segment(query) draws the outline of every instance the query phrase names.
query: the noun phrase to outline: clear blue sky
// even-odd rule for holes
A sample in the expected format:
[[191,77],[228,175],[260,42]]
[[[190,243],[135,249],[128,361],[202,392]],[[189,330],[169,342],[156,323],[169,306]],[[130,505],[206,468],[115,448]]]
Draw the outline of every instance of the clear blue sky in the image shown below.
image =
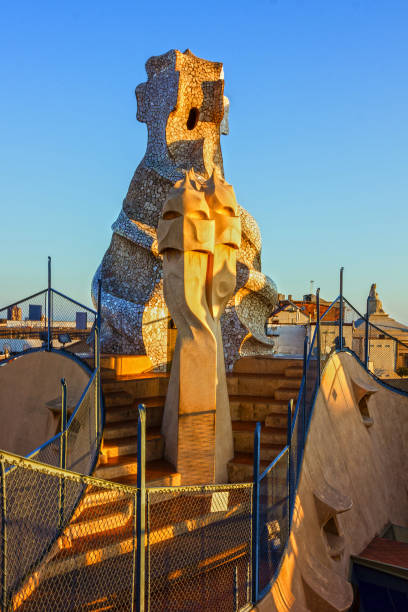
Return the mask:
[[0,306],[46,285],[46,255],[52,255],[55,287],[89,303],[90,281],[109,243],[112,222],[116,219],[133,173],[145,150],[146,126],[136,121],[135,85],[145,80],[145,59],[173,48],[192,50],[196,55],[225,63],[225,92],[231,100],[230,135],[222,139],[226,177],[234,186],[239,202],[256,217],[263,235],[263,270],[277,282],[279,290],[299,297],[308,291],[311,278],[327,300],[338,294],[338,267],[345,266],[345,293],[361,308],[372,282],[376,282],[387,312],[408,323],[407,285],[408,185],[407,156],[408,136],[408,2],[404,0],[276,0],[184,2],[140,1],[3,2],[0,15],[0,186],[2,255],[0,269]]

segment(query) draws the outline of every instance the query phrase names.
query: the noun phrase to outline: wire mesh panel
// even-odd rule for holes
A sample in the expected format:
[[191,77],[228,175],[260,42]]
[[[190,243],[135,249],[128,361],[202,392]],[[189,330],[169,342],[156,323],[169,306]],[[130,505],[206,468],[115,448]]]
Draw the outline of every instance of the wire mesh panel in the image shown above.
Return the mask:
[[68,425],[66,434],[67,440],[67,469],[84,474],[89,474],[92,470],[98,450],[97,429],[97,415],[98,405],[96,396],[97,390],[97,378],[95,373],[90,381],[77,409]]
[[[340,347],[340,327],[339,323],[340,311],[340,300],[336,299],[322,315],[320,321],[320,346],[321,370],[323,369],[330,356]],[[348,329],[343,324],[343,337],[345,341],[348,341]]]
[[244,608],[250,601],[251,566],[252,498],[252,485],[214,486],[148,490],[147,519],[148,528],[147,547],[147,576],[146,595],[148,609],[153,612],[176,611],[235,611]]
[[277,460],[260,481],[259,518],[259,590],[260,596],[269,587],[270,583],[278,568],[283,555],[289,533],[289,491],[288,484],[289,450],[287,446]]
[[77,302],[55,290],[52,290],[52,300],[51,304],[52,320],[52,332],[53,346],[57,348],[62,348],[76,355],[80,358],[88,358],[93,356],[94,352],[94,329],[97,313],[93,310]]
[[47,327],[48,325],[48,311],[47,290],[45,290],[0,309],[0,354],[5,355],[7,357],[16,355],[27,350],[40,348],[47,343],[48,337]]
[[2,609],[45,612],[61,610],[132,610],[136,586],[135,547],[136,489],[88,478],[62,471],[54,472],[43,466],[18,459],[14,461],[6,454],[0,456],[7,470],[5,485],[0,490],[2,509],[0,527],[7,543],[6,552],[0,563],[6,596]]
[[376,315],[363,315],[345,299],[348,311],[351,313],[353,329],[353,340],[351,345],[347,345],[361,360],[373,374],[384,381],[392,381],[408,375],[408,344],[398,337],[398,333],[404,334],[404,329],[398,327],[399,324],[390,320],[386,316]]
[[29,458],[42,463],[55,467],[60,467],[61,459],[61,435],[57,435],[42,446],[37,450],[29,455]]

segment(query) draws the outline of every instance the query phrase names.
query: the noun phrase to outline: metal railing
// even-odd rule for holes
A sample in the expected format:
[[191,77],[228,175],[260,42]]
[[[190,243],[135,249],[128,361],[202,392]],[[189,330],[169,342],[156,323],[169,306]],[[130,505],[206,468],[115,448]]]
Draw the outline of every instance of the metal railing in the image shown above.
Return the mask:
[[[3,612],[17,610],[33,612],[70,609],[93,610],[154,611],[187,609],[193,611],[217,609],[234,612],[251,609],[252,483],[154,488],[145,488],[145,446],[142,442],[139,453],[138,486],[134,487],[97,479],[0,452],[1,599]],[[58,511],[61,495],[63,489],[66,509],[62,519]],[[144,435],[143,407],[139,407],[139,432]],[[36,493],[33,503],[27,503],[27,488]],[[54,534],[58,528],[59,536],[55,539]],[[38,564],[38,550],[42,553]]]
[[[384,374],[393,377],[397,376],[401,357],[408,353],[408,345],[371,322],[369,314],[361,315],[343,295],[343,267],[340,271],[340,294],[320,317],[320,288],[316,294],[316,323],[310,337],[305,337],[302,380],[295,408],[292,399],[288,405],[288,437],[286,446],[264,471],[260,473],[260,456],[261,424],[257,423],[254,438],[253,534],[252,552],[252,600],[254,604],[265,596],[279,571],[287,544],[293,517],[296,492],[299,482],[306,441],[315,402],[320,385],[321,372],[329,358],[334,352],[345,351],[353,353],[367,370],[382,384],[393,390],[408,396],[407,392],[395,388],[390,378],[384,378]],[[339,310],[339,317],[333,321],[327,321],[329,312],[335,308]]]
[[[2,499],[1,540],[2,561],[1,566],[2,610],[8,610],[12,601],[10,591],[17,592],[28,576],[34,577],[52,548],[56,546],[79,506],[86,488],[84,479],[82,485],[73,487],[67,475],[70,471],[91,474],[97,462],[102,437],[103,413],[100,373],[100,345],[99,341],[100,319],[100,307],[97,312],[51,288],[51,263],[49,259],[49,288],[0,310],[0,337],[10,340],[37,337],[42,345],[37,348],[21,346],[0,363],[0,367],[5,367],[17,357],[35,351],[47,351],[61,353],[70,358],[78,361],[91,376],[70,416],[67,407],[67,385],[65,379],[61,380],[60,432],[29,454],[26,464],[22,459],[4,460],[1,464],[1,495]],[[56,479],[54,470],[60,470],[60,476]],[[0,451],[3,457],[14,457]],[[30,520],[31,515],[36,517],[34,522]],[[41,313],[44,299],[44,315]],[[10,546],[13,538],[17,541]],[[54,347],[57,342],[61,348]]]
[[95,342],[95,329],[98,324],[98,312],[51,287],[51,261],[49,257],[48,266],[48,287],[30,296],[14,302],[0,309],[0,351],[6,359],[20,355],[31,350],[45,350],[50,351],[54,349],[63,350],[82,359],[95,354],[94,346]]
[[[144,407],[139,405],[137,487],[128,486],[76,474],[89,468],[89,459],[84,452],[96,413],[89,407],[95,397],[96,375],[92,377],[74,414],[68,422],[64,405],[66,393],[62,382],[63,417],[60,435],[36,452],[35,458],[50,465],[0,452],[1,552],[0,573],[3,610],[40,611],[71,609],[124,610],[160,612],[164,610],[222,610],[234,612],[248,610],[267,593],[279,571],[289,538],[307,436],[320,383],[321,372],[330,355],[336,351],[354,351],[364,365],[369,366],[374,357],[370,343],[370,320],[357,312],[351,323],[346,319],[353,308],[343,295],[343,274],[341,270],[340,295],[317,320],[312,334],[305,339],[302,379],[296,406],[291,399],[288,405],[287,444],[264,472],[260,472],[261,424],[257,424],[255,434],[253,483],[151,488],[145,484],[146,415]],[[365,353],[358,355],[352,330],[364,324]],[[331,322],[329,314],[334,307],[341,316]],[[316,295],[316,311],[320,313],[319,289]],[[100,424],[94,430],[100,436]],[[86,433],[80,442],[81,431]]]

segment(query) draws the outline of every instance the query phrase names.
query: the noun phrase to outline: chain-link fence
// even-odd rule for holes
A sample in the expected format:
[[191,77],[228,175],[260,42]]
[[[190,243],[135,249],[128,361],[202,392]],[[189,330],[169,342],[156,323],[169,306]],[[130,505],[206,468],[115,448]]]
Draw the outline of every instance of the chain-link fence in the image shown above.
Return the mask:
[[218,486],[169,488],[148,490],[147,517],[148,530],[147,567],[148,582],[146,590],[147,609],[156,612],[175,610],[187,610],[191,611],[212,610],[238,611],[246,607],[251,600],[252,485],[222,485]]
[[90,308],[55,290],[50,288],[6,306],[0,309],[0,358],[4,360],[34,349],[62,349],[74,354],[79,358],[91,361],[94,356],[95,329],[97,318],[97,312]]
[[59,467],[85,474],[90,474],[96,462],[101,438],[101,406],[98,387],[98,379],[99,373],[95,371],[89,381],[74,411],[65,427],[60,427],[62,431],[30,454],[29,458],[55,467]]
[[67,610],[133,610],[134,592],[137,585],[135,566],[136,539],[134,534],[137,489],[82,476],[40,464],[5,453],[0,453],[1,479],[0,497],[1,501],[0,529],[1,533],[1,576],[2,610],[40,611],[45,612]]
[[381,380],[392,384],[396,380],[408,376],[408,357],[407,328],[388,318],[386,315],[371,315],[367,313],[363,315],[344,297],[352,322],[352,336],[350,341],[345,343],[345,347],[353,351],[371,373]]
[[28,350],[37,349],[47,345],[48,339],[48,291],[44,290],[0,309],[0,358],[5,359]]
[[137,558],[139,546],[145,549],[146,572],[140,575],[145,587],[145,609],[153,612],[188,610],[199,610],[235,612],[249,608],[251,600],[252,484],[146,489],[146,532],[137,537],[137,496],[142,493],[136,488],[83,476],[0,452],[1,549],[0,574],[3,611],[42,612],[69,610],[136,610],[137,592],[140,586]]
[[259,598],[268,589],[272,578],[277,571],[286,546],[289,533],[289,507],[290,503],[289,490],[289,467],[290,454],[287,445],[277,458],[271,467],[266,470],[260,477],[259,514]]
[[52,342],[54,348],[62,348],[82,359],[91,359],[94,355],[94,345],[95,337],[94,333],[97,317],[97,312],[92,309],[87,307],[55,290],[51,290],[51,297],[52,329]]

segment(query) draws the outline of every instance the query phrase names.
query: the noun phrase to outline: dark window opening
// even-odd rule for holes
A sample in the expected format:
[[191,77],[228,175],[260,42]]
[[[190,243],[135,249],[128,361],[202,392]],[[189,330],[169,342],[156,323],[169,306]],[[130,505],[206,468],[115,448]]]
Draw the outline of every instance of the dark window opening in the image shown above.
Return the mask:
[[189,115],[187,121],[187,128],[188,130],[192,130],[196,127],[199,117],[199,110],[194,107],[190,109]]

